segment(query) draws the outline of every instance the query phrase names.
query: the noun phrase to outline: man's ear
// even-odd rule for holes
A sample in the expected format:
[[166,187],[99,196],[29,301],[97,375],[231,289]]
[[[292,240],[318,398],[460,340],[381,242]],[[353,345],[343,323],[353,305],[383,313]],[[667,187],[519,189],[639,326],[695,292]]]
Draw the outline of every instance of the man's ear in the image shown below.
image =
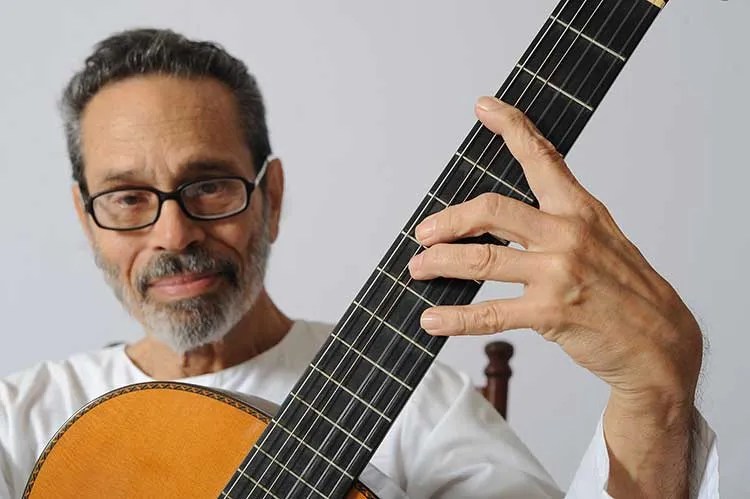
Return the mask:
[[269,233],[271,242],[274,242],[278,236],[284,190],[284,174],[281,159],[275,158],[268,163],[266,175],[262,181],[264,194],[265,202],[269,203]]
[[82,228],[90,244],[93,244],[93,237],[91,223],[90,219],[86,210],[82,192],[81,191],[80,184],[76,182],[72,185],[71,192],[76,213]]

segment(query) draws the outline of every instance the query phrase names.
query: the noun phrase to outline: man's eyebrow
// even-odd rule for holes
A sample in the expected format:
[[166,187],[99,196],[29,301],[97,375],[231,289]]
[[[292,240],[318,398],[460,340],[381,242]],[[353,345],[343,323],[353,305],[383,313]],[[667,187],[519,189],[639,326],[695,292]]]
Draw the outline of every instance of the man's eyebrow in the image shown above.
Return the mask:
[[203,174],[220,174],[238,176],[242,174],[239,168],[229,161],[212,159],[202,159],[189,161],[181,168],[179,176],[181,179],[185,179],[189,177],[194,177]]
[[129,170],[112,171],[107,173],[103,178],[100,183],[104,185],[107,185],[119,183],[130,183],[143,182],[144,175],[142,169],[127,169]]
[[[177,184],[202,175],[210,174],[214,174],[237,176],[243,176],[239,168],[229,161],[213,159],[201,159],[199,160],[190,160],[181,168],[177,178]],[[145,183],[147,176],[145,170],[138,168],[116,171],[112,171],[106,174],[101,181],[101,184],[106,187],[116,184],[131,184],[136,185]]]

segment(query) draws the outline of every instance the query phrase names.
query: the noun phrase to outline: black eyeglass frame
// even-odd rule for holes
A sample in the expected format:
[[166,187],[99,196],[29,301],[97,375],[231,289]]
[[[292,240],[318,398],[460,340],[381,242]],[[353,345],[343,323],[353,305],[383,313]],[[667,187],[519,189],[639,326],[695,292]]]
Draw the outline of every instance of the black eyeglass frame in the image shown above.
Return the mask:
[[[243,212],[248,208],[252,194],[263,178],[268,164],[273,158],[269,157],[264,162],[256,178],[252,181],[240,176],[228,176],[200,178],[180,185],[173,191],[165,192],[151,186],[127,187],[121,187],[100,192],[92,196],[86,196],[84,200],[85,210],[92,218],[97,226],[103,229],[123,232],[143,229],[156,223],[161,215],[163,203],[168,200],[174,200],[186,216],[192,220],[205,221],[219,220],[231,217]],[[97,198],[115,192],[126,191],[128,190],[137,190],[150,192],[156,194],[158,199],[158,204],[153,220],[148,223],[136,227],[120,228],[115,228],[104,225],[97,218],[94,208],[94,203]],[[182,192],[187,188],[198,183],[218,180],[238,180],[242,182],[245,188],[246,196],[243,206],[229,213],[215,216],[201,216],[190,213],[182,198]]]

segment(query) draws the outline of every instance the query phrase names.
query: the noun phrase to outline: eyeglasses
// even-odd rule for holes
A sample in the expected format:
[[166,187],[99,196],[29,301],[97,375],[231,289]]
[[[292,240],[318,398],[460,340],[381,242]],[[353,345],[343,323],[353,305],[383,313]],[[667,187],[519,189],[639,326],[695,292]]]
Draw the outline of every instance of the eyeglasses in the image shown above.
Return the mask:
[[92,217],[97,225],[104,229],[119,231],[138,230],[154,224],[159,218],[163,203],[168,200],[176,201],[184,213],[191,219],[206,221],[224,219],[240,213],[247,209],[250,197],[255,188],[262,180],[268,164],[273,158],[269,156],[263,164],[255,180],[251,181],[239,176],[231,176],[202,179],[183,184],[173,191],[164,192],[152,187],[122,188],[105,191],[85,199],[86,210]]

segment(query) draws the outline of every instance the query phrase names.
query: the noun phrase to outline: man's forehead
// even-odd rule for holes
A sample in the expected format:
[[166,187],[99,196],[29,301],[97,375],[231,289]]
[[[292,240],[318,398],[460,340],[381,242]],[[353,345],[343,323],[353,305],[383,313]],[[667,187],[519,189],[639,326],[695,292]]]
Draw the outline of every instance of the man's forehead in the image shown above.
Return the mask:
[[208,79],[190,80],[160,76],[148,76],[128,79],[105,87],[90,101],[83,114],[81,124],[81,146],[88,173],[101,174],[112,177],[130,172],[134,175],[140,169],[152,169],[162,161],[174,170],[190,166],[194,168],[249,161],[249,153],[242,132],[234,98],[229,89],[217,81]]
[[231,131],[241,136],[236,102],[230,90],[217,80],[209,79],[187,79],[154,75],[131,78],[105,86],[88,103],[82,115],[82,131],[93,139],[105,134],[107,138],[124,140],[147,139],[155,133],[183,133],[190,132],[205,135],[212,135],[216,128],[222,128],[220,137]]

